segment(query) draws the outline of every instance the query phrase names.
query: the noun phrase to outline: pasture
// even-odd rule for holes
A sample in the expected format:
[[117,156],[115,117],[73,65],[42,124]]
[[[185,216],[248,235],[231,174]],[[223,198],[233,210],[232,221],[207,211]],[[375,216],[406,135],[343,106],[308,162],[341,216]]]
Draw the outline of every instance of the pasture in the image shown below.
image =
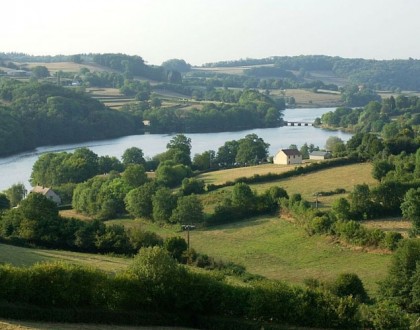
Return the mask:
[[235,168],[222,170],[200,174],[197,178],[204,180],[208,184],[220,184],[224,183],[228,181],[232,181],[238,178],[243,177],[250,177],[256,174],[261,175],[270,173],[274,173],[278,174],[293,170],[295,166],[285,165],[278,165],[269,163],[271,164],[265,164],[253,166]]
[[[356,273],[362,280],[370,294],[374,294],[377,287],[377,281],[383,279],[386,274],[391,255],[384,253],[367,252],[362,249],[345,247],[336,242],[329,237],[320,235],[308,236],[303,228],[280,218],[275,216],[264,216],[230,224],[209,228],[197,229],[190,232],[190,246],[200,253],[209,255],[217,260],[232,261],[246,267],[248,272],[261,275],[271,279],[283,280],[290,283],[301,284],[308,278],[316,278],[320,280],[331,280],[340,273],[347,272]],[[160,228],[155,224],[136,220],[122,222],[127,226],[134,226],[139,225],[145,230],[154,231],[163,236],[180,236],[186,238],[186,232],[179,231],[179,227],[165,228]]]
[[112,71],[111,69],[97,65],[93,63],[85,64],[82,63],[80,64],[72,62],[32,62],[26,64],[25,67],[29,69],[38,66],[45,66],[50,71],[51,75],[59,71],[68,72],[72,72],[77,73],[82,68],[86,68],[93,72],[94,71]]
[[[316,193],[332,191],[338,188],[344,188],[348,193],[352,191],[355,185],[367,183],[370,187],[377,185],[377,181],[371,177],[372,165],[369,163],[360,163],[326,169],[311,173],[266,183],[251,185],[258,192],[264,191],[270,187],[275,185],[279,185],[287,191],[289,195],[297,193],[301,194],[303,198],[309,201],[314,201]],[[334,200],[339,197],[344,197],[348,194],[342,195],[319,196],[318,199],[322,207],[329,207]]]
[[394,217],[394,218],[366,220],[361,223],[368,228],[379,229],[386,232],[389,231],[393,231],[401,233],[405,238],[409,237],[409,232],[412,227],[412,221],[405,220],[400,217]]
[[4,244],[0,244],[0,263],[11,264],[17,266],[27,266],[42,262],[49,262],[62,261],[70,263],[88,266],[112,273],[126,268],[130,262],[130,258],[116,257],[105,255],[84,253],[56,250],[52,250],[18,247]]
[[337,107],[342,104],[340,95],[335,93],[330,93],[320,92],[316,93],[311,90],[305,89],[287,89],[285,90],[275,90],[271,91],[270,95],[277,97],[292,97],[295,99],[297,108],[298,107],[310,108],[315,107]]
[[[303,198],[311,202],[315,202],[316,197],[316,193],[333,191],[339,188],[345,189],[347,193],[342,195],[318,196],[319,207],[330,207],[332,202],[339,197],[345,197],[352,190],[355,185],[365,183],[372,187],[378,183],[371,177],[372,165],[369,163],[360,163],[350,165],[342,166],[321,170],[315,172],[278,180],[262,183],[250,184],[251,188],[259,193],[261,193],[273,186],[280,186],[286,190],[289,195],[297,193],[301,194]],[[292,170],[295,166],[267,164],[250,167],[237,168],[202,174],[199,178],[203,179],[207,183],[219,184],[236,179],[240,177],[249,177],[255,174],[280,173]],[[218,202],[232,190],[232,187],[226,187],[201,196],[206,211],[210,211],[216,206]]]

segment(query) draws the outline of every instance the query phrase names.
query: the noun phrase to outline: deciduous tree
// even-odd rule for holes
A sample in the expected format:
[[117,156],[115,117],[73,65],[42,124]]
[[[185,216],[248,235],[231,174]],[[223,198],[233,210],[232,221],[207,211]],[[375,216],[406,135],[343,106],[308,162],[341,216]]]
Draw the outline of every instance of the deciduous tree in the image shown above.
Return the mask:
[[7,197],[10,202],[10,206],[13,207],[17,206],[25,197],[27,193],[27,191],[25,187],[22,183],[16,183],[18,184],[14,184],[9,188],[4,191]]
[[129,164],[145,164],[144,154],[143,153],[142,149],[136,147],[132,147],[125,150],[122,156],[122,162],[125,167]]
[[204,220],[203,206],[199,198],[195,195],[191,195],[185,196],[179,198],[177,202],[177,206],[173,212],[170,218],[170,222],[183,224],[200,223]]
[[420,188],[414,189],[413,188],[408,190],[404,197],[404,200],[401,206],[402,213],[404,217],[412,221],[413,226],[417,231],[420,230]]
[[152,198],[153,214],[153,219],[156,221],[163,221],[168,222],[172,214],[172,211],[176,208],[177,202],[177,198],[172,192],[169,188],[161,188],[156,191]]

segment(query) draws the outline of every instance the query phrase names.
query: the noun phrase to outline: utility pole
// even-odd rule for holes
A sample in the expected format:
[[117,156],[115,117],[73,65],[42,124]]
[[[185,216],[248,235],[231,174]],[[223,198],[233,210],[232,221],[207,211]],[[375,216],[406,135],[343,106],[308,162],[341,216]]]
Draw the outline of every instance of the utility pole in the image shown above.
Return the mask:
[[188,256],[190,253],[190,230],[191,230],[195,229],[195,225],[189,224],[187,225],[182,225],[181,228],[185,231],[186,229],[187,233],[187,248]]

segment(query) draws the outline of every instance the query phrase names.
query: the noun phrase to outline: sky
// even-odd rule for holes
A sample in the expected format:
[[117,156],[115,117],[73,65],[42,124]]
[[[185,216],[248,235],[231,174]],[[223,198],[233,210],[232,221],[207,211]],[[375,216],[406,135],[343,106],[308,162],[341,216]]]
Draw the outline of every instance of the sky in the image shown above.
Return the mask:
[[163,61],[174,58],[183,59],[193,65],[245,58],[263,58],[271,56],[327,55],[351,58],[394,59],[420,58],[420,42],[418,35],[420,28],[420,0],[179,0],[14,0],[2,3],[0,23],[0,52],[21,52],[33,55],[46,55],[90,53],[122,53],[141,56],[147,63],[160,65]]

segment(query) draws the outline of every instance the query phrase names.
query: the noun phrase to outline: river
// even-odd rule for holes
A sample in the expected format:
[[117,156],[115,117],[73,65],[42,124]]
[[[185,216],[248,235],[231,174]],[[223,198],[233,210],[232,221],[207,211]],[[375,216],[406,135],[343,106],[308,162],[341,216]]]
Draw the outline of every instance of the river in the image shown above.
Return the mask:
[[[0,192],[18,182],[23,183],[28,188],[30,187],[29,180],[33,164],[42,153],[65,151],[72,152],[75,148],[87,147],[100,156],[107,155],[114,156],[120,159],[124,151],[128,148],[135,146],[142,149],[146,157],[151,157],[166,150],[166,145],[173,136],[166,134],[148,134],[144,135],[133,135],[114,139],[74,144],[40,147],[32,151],[22,153],[8,157],[0,158]],[[269,151],[270,155],[274,155],[279,149],[289,147],[292,143],[299,147],[306,143],[324,148],[326,140],[331,136],[336,136],[347,142],[351,134],[338,131],[329,131],[307,126],[284,126],[284,127],[248,130],[231,132],[185,134],[192,140],[192,155],[208,150],[216,150],[228,140],[238,140],[249,134],[254,133],[263,138],[265,142],[270,144]],[[284,111],[284,120],[293,121],[312,122],[316,117],[320,117],[324,113],[335,109],[327,108],[303,108],[301,109],[288,109]]]

